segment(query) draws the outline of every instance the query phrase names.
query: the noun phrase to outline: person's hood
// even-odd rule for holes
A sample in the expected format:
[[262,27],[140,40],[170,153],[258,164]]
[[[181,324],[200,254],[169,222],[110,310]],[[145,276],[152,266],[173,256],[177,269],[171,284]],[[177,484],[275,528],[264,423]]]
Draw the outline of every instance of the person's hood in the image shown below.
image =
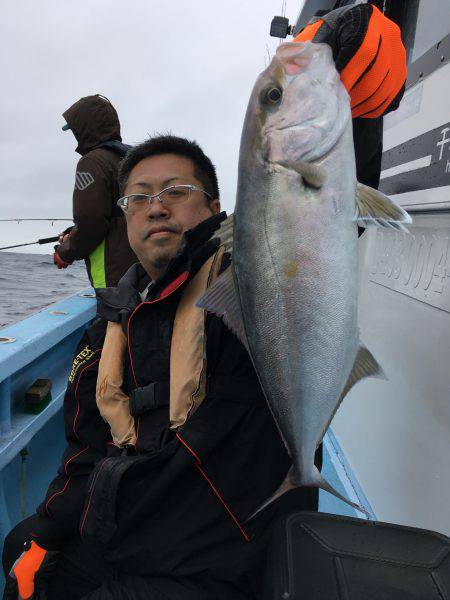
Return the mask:
[[67,124],[72,131],[78,143],[76,150],[82,156],[102,143],[111,140],[116,140],[121,141],[120,130],[120,124],[117,112],[110,102],[105,97],[98,95],[87,96],[80,99],[64,112],[63,116]]

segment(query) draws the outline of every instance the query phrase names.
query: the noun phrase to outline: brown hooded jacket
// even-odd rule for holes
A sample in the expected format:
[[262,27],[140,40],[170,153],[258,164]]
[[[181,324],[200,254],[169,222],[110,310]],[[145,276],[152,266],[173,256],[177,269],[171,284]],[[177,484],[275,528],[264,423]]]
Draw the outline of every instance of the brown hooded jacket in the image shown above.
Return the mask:
[[95,288],[114,286],[133,263],[137,262],[137,258],[129,246],[124,215],[116,204],[119,194],[117,176],[119,162],[127,148],[121,141],[119,119],[116,111],[110,102],[101,95],[83,97],[62,114],[78,142],[76,150],[82,156],[77,165],[73,198],[73,215],[75,224],[68,238],[56,248],[58,255],[68,263],[81,259],[85,260],[90,281]]

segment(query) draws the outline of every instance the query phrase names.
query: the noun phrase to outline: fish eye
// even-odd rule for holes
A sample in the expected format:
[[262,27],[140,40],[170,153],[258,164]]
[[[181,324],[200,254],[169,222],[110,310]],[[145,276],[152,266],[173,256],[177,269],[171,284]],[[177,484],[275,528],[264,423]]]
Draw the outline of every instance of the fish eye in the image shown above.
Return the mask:
[[282,98],[282,90],[279,88],[274,86],[269,88],[268,88],[265,94],[265,99],[267,103],[271,105],[275,105],[279,104]]

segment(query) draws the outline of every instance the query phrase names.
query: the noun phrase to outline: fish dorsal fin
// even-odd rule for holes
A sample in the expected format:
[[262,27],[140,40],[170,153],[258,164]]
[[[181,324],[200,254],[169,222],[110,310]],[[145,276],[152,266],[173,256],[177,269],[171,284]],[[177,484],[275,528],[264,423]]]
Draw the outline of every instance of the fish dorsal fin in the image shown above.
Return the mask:
[[234,225],[234,213],[228,216],[226,220],[222,222],[219,229],[215,233],[212,237],[212,239],[219,239],[220,245],[224,247],[225,252],[232,254],[233,245]]
[[366,227],[373,225],[400,230],[408,232],[404,224],[411,224],[412,220],[408,213],[394,201],[381,192],[358,182],[357,187],[357,197],[355,217],[354,218],[359,226]]
[[248,350],[248,344],[244,328],[239,301],[235,285],[231,266],[226,269],[202,295],[197,301],[196,305],[201,308],[216,315],[222,319],[224,323],[238,338]]
[[377,376],[385,379],[384,372],[372,354],[365,346],[361,345],[358,350],[353,367],[342,392],[340,400],[342,401],[353,386],[359,381],[370,376]]

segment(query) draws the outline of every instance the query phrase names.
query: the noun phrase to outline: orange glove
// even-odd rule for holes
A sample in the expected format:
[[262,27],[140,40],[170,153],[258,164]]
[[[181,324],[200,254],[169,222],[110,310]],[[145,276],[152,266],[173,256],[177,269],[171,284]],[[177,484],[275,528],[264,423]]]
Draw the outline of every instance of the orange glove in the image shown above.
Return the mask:
[[68,267],[70,263],[65,262],[59,255],[57,251],[55,250],[53,257],[53,261],[55,265],[56,265],[58,269],[64,269]]
[[343,7],[330,12],[323,17],[313,19],[293,41],[302,42],[307,41],[328,43],[332,48],[336,67],[350,96],[352,117],[377,118],[397,108],[403,95],[407,72],[406,63],[406,52],[402,42],[399,27],[385,16],[372,4],[360,4],[355,6]]
[[41,574],[48,571],[55,565],[57,552],[52,551],[48,551],[39,546],[35,541],[31,541],[24,544],[25,551],[21,554],[12,567],[7,581],[3,598],[7,600],[28,600],[32,598],[35,592],[35,584]]

